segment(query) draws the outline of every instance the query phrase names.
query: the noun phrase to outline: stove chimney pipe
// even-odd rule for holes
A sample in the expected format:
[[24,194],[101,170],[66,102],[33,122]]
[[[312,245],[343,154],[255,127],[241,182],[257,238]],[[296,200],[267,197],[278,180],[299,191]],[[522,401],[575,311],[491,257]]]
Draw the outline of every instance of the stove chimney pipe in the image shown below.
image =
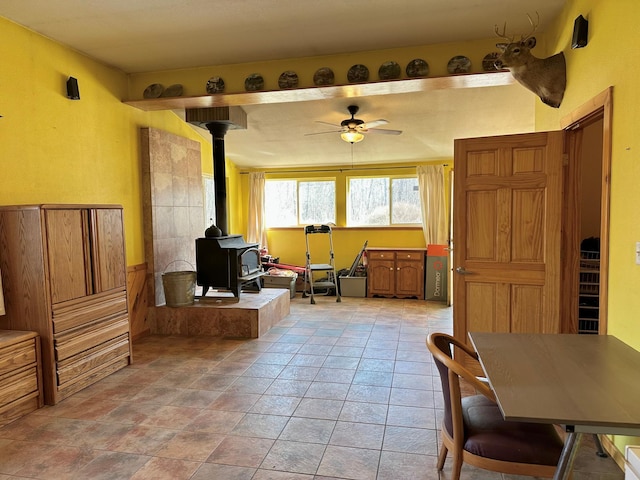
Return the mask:
[[246,112],[239,107],[226,107],[196,108],[185,110],[185,120],[189,123],[208,130],[212,134],[214,185],[214,193],[216,208],[216,226],[221,229],[223,236],[229,235],[228,227],[227,206],[225,152],[224,136],[229,129],[247,129],[247,123]]
[[220,122],[212,122],[205,125],[210,132],[213,140],[213,161],[214,183],[214,192],[216,215],[216,225],[221,230],[223,237],[229,234],[228,228],[227,205],[226,181],[225,148],[224,137],[229,128],[228,124]]

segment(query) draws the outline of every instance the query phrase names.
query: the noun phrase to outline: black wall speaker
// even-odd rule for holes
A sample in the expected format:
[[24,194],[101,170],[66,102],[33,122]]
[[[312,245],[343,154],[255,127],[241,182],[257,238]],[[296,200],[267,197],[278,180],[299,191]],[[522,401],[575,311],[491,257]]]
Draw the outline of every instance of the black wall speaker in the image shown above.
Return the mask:
[[79,100],[80,98],[78,83],[77,79],[73,77],[69,77],[66,84],[67,88],[67,97],[70,99],[75,100]]
[[588,21],[581,15],[575,19],[574,26],[572,41],[572,49],[581,48],[586,46],[588,42]]

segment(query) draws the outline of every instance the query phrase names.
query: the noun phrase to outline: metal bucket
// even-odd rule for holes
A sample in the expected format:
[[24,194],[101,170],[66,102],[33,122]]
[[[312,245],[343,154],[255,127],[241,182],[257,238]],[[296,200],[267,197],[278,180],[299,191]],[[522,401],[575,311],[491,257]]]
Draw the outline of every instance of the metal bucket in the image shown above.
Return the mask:
[[[191,305],[194,303],[196,283],[196,271],[173,271],[163,273],[162,278],[163,288],[165,296],[166,306],[173,307],[178,307]],[[176,262],[171,262],[168,266]]]

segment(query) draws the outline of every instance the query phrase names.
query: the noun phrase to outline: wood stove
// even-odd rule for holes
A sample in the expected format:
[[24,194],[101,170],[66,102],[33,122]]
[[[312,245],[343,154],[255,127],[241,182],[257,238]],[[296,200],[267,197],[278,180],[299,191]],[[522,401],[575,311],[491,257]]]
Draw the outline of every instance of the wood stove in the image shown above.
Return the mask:
[[237,299],[243,287],[248,290],[259,291],[261,287],[260,278],[263,273],[260,258],[260,253],[257,243],[246,243],[241,235],[228,235],[224,236],[196,239],[196,258],[197,284],[202,287],[202,298],[207,294],[208,288],[230,290]]

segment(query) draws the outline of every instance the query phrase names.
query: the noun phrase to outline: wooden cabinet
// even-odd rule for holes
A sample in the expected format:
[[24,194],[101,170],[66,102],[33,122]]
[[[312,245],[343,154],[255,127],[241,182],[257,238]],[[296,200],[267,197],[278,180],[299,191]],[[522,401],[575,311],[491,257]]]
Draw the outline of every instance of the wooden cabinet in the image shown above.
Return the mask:
[[368,260],[367,275],[368,297],[378,296],[404,298],[411,298],[424,299],[425,263],[425,249],[410,249],[370,248],[366,250]]
[[0,330],[0,427],[42,406],[43,404],[40,353],[40,339],[36,332]]
[[130,363],[131,353],[127,299],[125,250],[122,207],[110,205],[40,205],[30,206],[0,207],[0,269],[5,290],[6,316],[0,318],[0,327],[15,330],[37,331],[41,339],[44,401],[52,405]]

